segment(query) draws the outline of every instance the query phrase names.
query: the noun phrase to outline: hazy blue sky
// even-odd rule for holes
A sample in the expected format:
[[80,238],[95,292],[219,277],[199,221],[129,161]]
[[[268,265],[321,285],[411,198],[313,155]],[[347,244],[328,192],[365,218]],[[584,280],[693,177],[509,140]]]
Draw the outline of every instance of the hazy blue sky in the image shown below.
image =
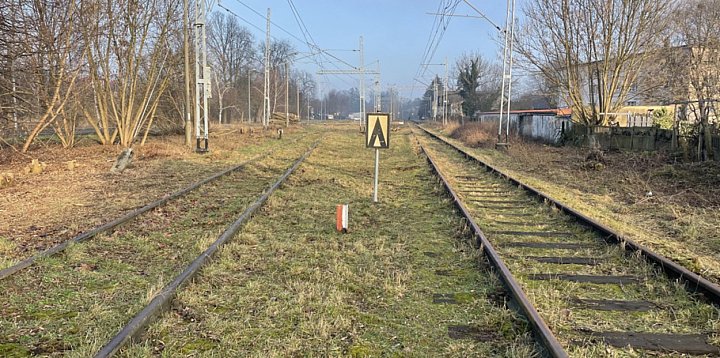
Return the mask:
[[[294,0],[294,4],[317,45],[325,49],[357,49],[360,35],[364,37],[366,65],[380,60],[383,87],[392,83],[405,88],[412,85],[427,46],[435,16],[426,14],[437,12],[440,0]],[[484,19],[454,17],[450,22],[431,62],[442,64],[447,56],[450,67],[462,53],[476,51],[488,58],[498,59],[500,51],[494,37],[498,31]],[[256,39],[264,39],[265,21],[246,7],[242,3],[263,14],[271,7],[273,22],[302,39],[302,34],[286,0],[223,0],[219,3],[264,31],[262,32],[241,20],[242,24],[247,27],[256,35]],[[500,26],[504,26],[506,0],[485,1],[473,0],[472,4]],[[343,89],[358,86],[357,76],[326,76],[327,83],[322,87]],[[271,31],[273,37],[290,40],[299,51],[308,52],[308,46],[274,26]],[[358,52],[330,51],[354,66],[359,63]],[[477,15],[467,4],[461,1],[454,12],[459,15]],[[431,66],[422,81],[428,82],[435,72],[444,73],[444,66]],[[318,65],[307,59],[310,63],[296,65],[315,74],[319,69]],[[418,96],[425,88],[417,88],[413,96]],[[335,64],[325,63],[328,69],[338,68]],[[410,89],[403,89],[402,94],[410,97]],[[216,11],[227,11],[217,5],[212,8]],[[370,85],[372,76],[366,76],[366,83]],[[519,16],[522,0],[517,4]],[[338,64],[339,68],[348,69],[345,65]],[[324,77],[315,76],[320,83]]]

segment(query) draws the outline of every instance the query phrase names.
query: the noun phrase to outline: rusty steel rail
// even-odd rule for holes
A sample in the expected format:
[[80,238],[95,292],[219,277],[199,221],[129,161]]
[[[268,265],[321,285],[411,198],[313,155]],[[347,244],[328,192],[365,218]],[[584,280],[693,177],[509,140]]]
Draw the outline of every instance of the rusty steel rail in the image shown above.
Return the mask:
[[181,288],[200,272],[202,268],[206,265],[222,245],[235,236],[242,227],[253,215],[301,164],[306,160],[320,142],[315,142],[290,168],[251,205],[225,230],[218,239],[214,242],[201,254],[181,273],[159,293],[155,296],[147,306],[130,320],[115,336],[96,353],[94,357],[98,358],[111,357],[128,343],[142,334],[146,327],[159,317],[162,312],[169,307],[177,292]]
[[244,162],[215,174],[209,177],[194,183],[187,187],[165,196],[138,209],[132,211],[122,216],[76,236],[17,263],[0,271],[0,281],[32,265],[39,259],[51,256],[63,251],[72,244],[79,243],[92,238],[101,233],[108,231],[133,219],[142,214],[161,206],[174,199],[176,199],[204,185],[214,181],[226,175],[273,154],[277,149],[270,152],[256,156]]
[[562,358],[569,357],[562,346],[528,298],[519,283],[512,274],[509,269],[473,218],[469,211],[460,198],[452,188],[448,180],[440,171],[435,162],[430,155],[418,141],[420,148],[425,155],[430,165],[432,170],[441,180],[446,190],[452,198],[455,205],[470,225],[472,231],[476,237],[476,245],[479,246],[491,264],[497,271],[500,279],[520,309],[522,313],[528,320],[534,332],[540,340],[543,346],[552,357]]
[[720,306],[720,287],[712,282],[691,271],[680,264],[669,259],[634,241],[595,219],[584,214],[553,198],[547,194],[513,177],[501,170],[485,162],[442,137],[418,125],[417,127],[421,129],[430,136],[439,140],[457,151],[469,159],[482,165],[488,171],[506,179],[533,195],[549,202],[557,208],[600,233],[607,243],[621,245],[627,251],[631,253],[638,252],[647,261],[661,268],[666,275],[671,278],[681,280],[689,291],[702,294],[716,306]]

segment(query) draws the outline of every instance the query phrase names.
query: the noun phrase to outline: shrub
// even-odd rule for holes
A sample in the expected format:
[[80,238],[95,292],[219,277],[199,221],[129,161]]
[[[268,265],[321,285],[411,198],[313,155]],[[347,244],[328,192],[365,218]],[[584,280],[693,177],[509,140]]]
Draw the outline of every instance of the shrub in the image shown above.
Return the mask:
[[469,122],[459,126],[450,133],[450,136],[461,141],[467,145],[473,147],[489,147],[494,145],[496,135],[498,128],[498,122]]

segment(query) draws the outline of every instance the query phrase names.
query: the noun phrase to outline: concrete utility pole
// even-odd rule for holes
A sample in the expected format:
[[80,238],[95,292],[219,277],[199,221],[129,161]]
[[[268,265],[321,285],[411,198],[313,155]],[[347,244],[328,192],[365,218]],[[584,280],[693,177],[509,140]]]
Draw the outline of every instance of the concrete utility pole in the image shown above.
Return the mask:
[[296,84],[296,113],[298,117],[298,122],[300,123],[301,118],[300,109],[300,91],[299,84]]
[[[207,152],[208,148],[208,99],[210,96],[210,70],[207,65],[207,55],[206,32],[206,1],[199,0],[196,5],[195,38],[196,64],[195,69],[196,87],[195,100],[196,148],[196,152]],[[202,141],[204,141],[204,146],[200,146]],[[200,111],[202,107],[202,116]]]
[[448,86],[449,78],[447,57],[444,63],[425,63],[421,65],[426,66],[445,66],[445,76],[443,90],[443,94],[438,94],[439,88],[438,90],[439,84],[438,86],[439,75],[436,75],[434,80],[433,103],[433,119],[435,120],[437,116],[437,112],[440,106],[439,99],[441,96],[443,99],[442,108],[443,112],[442,117],[442,121],[443,125],[447,125],[447,106]]
[[318,81],[318,91],[320,95],[320,101],[319,106],[320,104],[319,113],[319,120],[323,120],[324,118],[323,106],[324,104],[324,92],[323,81]]
[[432,103],[433,109],[432,107],[433,115],[433,120],[437,121],[438,101],[438,85],[437,76],[435,82],[434,80],[433,95],[433,105]]
[[381,93],[380,70],[380,64],[378,61],[377,67],[377,71],[375,79],[375,86],[374,93],[375,91],[374,102],[374,111],[377,112],[381,112],[382,110],[382,98]]
[[449,82],[448,61],[446,56],[444,66],[445,64],[445,76],[443,106],[443,125],[447,125],[448,121],[448,98]]
[[247,84],[248,94],[247,99],[248,97],[248,123],[251,123],[252,120],[251,109],[251,69],[248,69],[247,75],[248,79]]
[[390,90],[390,112],[389,110],[390,116],[390,121],[392,122],[394,119],[394,98],[395,92],[393,87],[391,85]]
[[289,63],[287,62],[285,63],[286,77],[286,100],[285,104],[286,114],[286,127],[289,127]]
[[183,0],[183,30],[184,52],[185,102],[185,144],[190,147],[192,146],[192,129],[191,108],[192,106],[190,84],[190,56],[189,33],[189,0]]
[[[360,85],[361,89],[360,94],[360,108],[361,122],[366,121],[365,108],[365,84],[364,53],[364,41],[361,35],[359,40],[360,60],[360,65],[359,69],[360,75]],[[367,131],[367,123],[365,123],[365,127]]]
[[399,117],[401,122],[402,120],[402,94],[399,90],[398,93],[398,119]]
[[266,128],[269,126],[270,116],[270,100],[269,96],[270,84],[270,42],[271,38],[270,36],[271,24],[270,20],[271,16],[271,11],[269,7],[267,10],[267,20],[265,58],[264,93],[264,100],[263,107],[264,105],[263,127]]
[[12,111],[12,118],[14,125],[14,134],[17,135],[19,134],[19,125],[17,113],[18,100],[17,97],[17,82],[14,69],[14,57],[10,62],[11,81],[12,85],[12,100],[13,104]]

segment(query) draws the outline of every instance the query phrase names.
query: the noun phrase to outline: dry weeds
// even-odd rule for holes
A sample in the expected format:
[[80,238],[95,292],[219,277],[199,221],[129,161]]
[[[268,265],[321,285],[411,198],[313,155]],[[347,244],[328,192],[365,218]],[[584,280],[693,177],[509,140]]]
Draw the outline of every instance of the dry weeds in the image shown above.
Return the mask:
[[494,140],[497,136],[498,128],[497,123],[493,122],[467,122],[461,125],[453,122],[444,128],[444,132],[449,134],[451,137],[461,141],[472,147],[492,147],[494,144]]
[[[601,163],[593,160],[587,160],[587,149],[572,147],[555,147],[513,138],[509,152],[498,152],[481,145],[482,149],[470,149],[480,158],[509,172],[524,181],[579,210],[606,223],[615,229],[655,251],[680,263],[715,282],[720,283],[720,216],[720,162],[692,163],[680,163],[663,153],[605,152]],[[468,147],[476,147],[474,143],[457,142]]]
[[[287,138],[282,141],[271,140],[274,135],[271,131],[240,134],[239,126],[222,126],[210,139],[211,152],[206,155],[199,155],[183,145],[183,136],[151,137],[145,146],[135,148],[136,153],[132,166],[120,175],[110,174],[109,169],[122,148],[115,146],[102,146],[86,139],[81,141],[76,148],[66,150],[56,144],[46,143],[37,146],[27,155],[16,152],[9,148],[0,149],[0,173],[13,177],[12,185],[0,187],[0,268],[61,242],[131,210],[211,175],[217,171],[248,159],[271,148],[293,140],[300,135],[297,128],[286,131]],[[24,168],[34,160],[46,163],[46,168],[39,174],[25,173]]]

